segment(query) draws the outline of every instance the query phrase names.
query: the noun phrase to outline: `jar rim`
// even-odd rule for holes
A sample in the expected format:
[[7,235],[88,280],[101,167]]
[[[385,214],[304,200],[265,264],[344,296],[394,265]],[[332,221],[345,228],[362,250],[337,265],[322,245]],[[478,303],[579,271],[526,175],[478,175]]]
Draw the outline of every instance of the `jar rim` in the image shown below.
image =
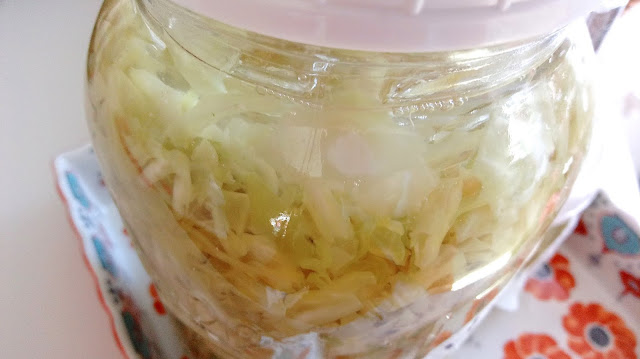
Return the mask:
[[423,0],[372,1],[356,0],[285,0],[275,1],[253,0],[217,1],[205,0],[171,0],[175,3],[194,12],[235,27],[285,40],[319,46],[379,52],[421,52],[446,51],[489,46],[516,41],[552,33],[577,19],[586,17],[591,12],[602,9],[623,6],[627,0],[465,0],[459,1]]

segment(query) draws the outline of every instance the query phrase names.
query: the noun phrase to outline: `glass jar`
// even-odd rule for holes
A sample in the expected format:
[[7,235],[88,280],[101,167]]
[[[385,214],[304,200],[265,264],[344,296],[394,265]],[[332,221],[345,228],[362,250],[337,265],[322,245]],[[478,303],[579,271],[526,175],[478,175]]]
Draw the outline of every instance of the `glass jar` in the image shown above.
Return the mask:
[[291,42],[238,29],[190,12],[167,0],[106,0],[97,20],[88,56],[88,108],[93,140],[107,183],[145,266],[154,279],[166,306],[185,326],[202,335],[216,353],[235,358],[269,358],[301,343],[310,343],[313,353],[329,358],[415,358],[427,355],[443,332],[456,332],[473,318],[480,299],[495,295],[531,253],[566,197],[585,153],[593,111],[585,63],[593,53],[585,25],[579,22],[543,36],[481,48],[443,52],[389,53],[336,49]]

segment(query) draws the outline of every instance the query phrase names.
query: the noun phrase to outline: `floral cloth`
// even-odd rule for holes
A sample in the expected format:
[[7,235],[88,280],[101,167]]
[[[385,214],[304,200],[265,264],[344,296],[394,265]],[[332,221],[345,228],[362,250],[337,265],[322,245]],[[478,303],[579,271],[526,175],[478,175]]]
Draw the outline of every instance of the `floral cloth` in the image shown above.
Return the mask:
[[581,358],[586,359],[637,359],[640,355],[638,336],[640,331],[640,231],[636,221],[617,209],[604,195],[600,194],[583,214],[573,233],[550,260],[543,264],[530,276],[520,297],[520,308],[514,312],[494,310],[474,332],[469,340],[452,357],[457,358],[552,359]]
[[575,279],[571,273],[568,259],[560,254],[555,254],[549,262],[542,265],[526,283],[525,290],[533,295],[540,300],[544,301],[552,299],[563,301],[568,299],[571,291],[575,286]]
[[587,304],[575,303],[570,307],[570,311],[563,319],[563,325],[569,336],[568,345],[574,352],[584,358],[590,357],[607,359],[622,358],[636,358],[635,350],[637,343],[635,335],[626,325],[624,320],[614,313],[606,310],[600,304],[594,303]]
[[[590,207],[584,212],[573,233],[551,258],[531,273],[519,298],[520,308],[513,312],[493,309],[480,324],[476,318],[483,316],[500,295],[497,291],[490,291],[472,303],[466,317],[467,326],[460,332],[453,333],[445,329],[433,340],[432,348],[452,359],[487,358],[522,359],[638,359],[640,350],[637,337],[640,329],[640,231],[635,221],[614,207],[605,196],[599,195]],[[71,220],[82,243],[89,268],[96,279],[99,295],[110,318],[116,340],[127,359],[197,359],[188,356],[177,338],[176,331],[155,288],[140,262],[104,185],[92,150],[88,147],[59,157],[55,164],[60,192],[68,207]],[[284,352],[281,357],[314,359],[315,348],[302,345],[297,352]],[[471,337],[462,342],[472,328]]]
[[533,358],[562,359],[570,359],[569,355],[561,349],[553,338],[544,334],[536,334],[524,333],[515,340],[511,340],[504,345],[504,355],[506,359],[526,359]]

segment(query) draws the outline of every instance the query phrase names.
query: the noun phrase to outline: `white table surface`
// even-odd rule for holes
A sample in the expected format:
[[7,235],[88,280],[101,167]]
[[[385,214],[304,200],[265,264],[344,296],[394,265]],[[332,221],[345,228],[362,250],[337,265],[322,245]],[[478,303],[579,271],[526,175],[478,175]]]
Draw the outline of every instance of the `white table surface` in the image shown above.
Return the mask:
[[90,139],[84,122],[83,89],[85,55],[92,26],[100,4],[99,0],[0,0],[0,357],[10,359],[122,359],[112,335],[107,315],[100,305],[94,283],[82,260],[80,246],[67,220],[65,210],[54,189],[51,162],[55,155],[85,143]]
[[[92,25],[100,4],[98,0],[0,0],[0,357],[16,359],[118,359],[122,358],[111,332],[109,321],[99,302],[94,283],[82,260],[79,244],[67,220],[65,210],[55,191],[50,161],[57,154],[88,142],[88,135],[84,120],[83,95],[85,54]],[[610,129],[612,138],[617,138],[607,150],[611,160],[601,169],[610,175],[606,185],[614,201],[625,201],[623,208],[640,215],[640,203],[627,143],[621,126],[613,125]]]

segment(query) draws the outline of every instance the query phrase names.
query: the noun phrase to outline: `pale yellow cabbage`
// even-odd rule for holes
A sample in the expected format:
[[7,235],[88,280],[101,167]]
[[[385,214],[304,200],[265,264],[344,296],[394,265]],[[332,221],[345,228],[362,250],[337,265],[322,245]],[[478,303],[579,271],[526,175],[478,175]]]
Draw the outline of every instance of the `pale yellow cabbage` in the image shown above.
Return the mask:
[[[136,15],[104,37],[92,81],[93,91],[104,97],[98,120],[113,128],[118,137],[107,141],[113,148],[97,150],[119,152],[137,169],[136,178],[122,178],[121,182],[138,181],[153,189],[170,209],[177,222],[226,283],[210,281],[210,296],[220,298],[229,294],[218,289],[231,285],[234,294],[251,302],[252,306],[225,301],[229,314],[250,312],[256,314],[252,324],[279,339],[313,330],[337,332],[363,340],[349,325],[366,328],[370,342],[382,338],[392,328],[408,332],[430,320],[419,308],[433,293],[450,291],[456,281],[500,257],[514,253],[524,241],[539,232],[547,200],[565,185],[564,166],[581,148],[575,147],[586,126],[569,58],[557,58],[553,64],[565,77],[544,78],[517,86],[477,108],[470,104],[420,118],[419,111],[406,118],[384,106],[374,97],[390,85],[382,70],[377,78],[342,81],[320,77],[316,86],[326,86],[328,108],[316,109],[246,81],[252,76],[256,83],[272,80],[285,93],[307,90],[289,81],[291,66],[286,58],[258,50],[227,58],[217,69],[192,56],[165,34],[154,35]],[[415,86],[412,90],[438,94],[458,79],[445,76],[436,81]],[[132,227],[145,216],[153,216],[153,209],[140,202],[140,218],[125,218]],[[558,102],[549,89],[562,89],[565,100]],[[181,263],[187,272],[201,263]],[[216,53],[215,43],[207,50]],[[576,109],[567,115],[567,106]]]

